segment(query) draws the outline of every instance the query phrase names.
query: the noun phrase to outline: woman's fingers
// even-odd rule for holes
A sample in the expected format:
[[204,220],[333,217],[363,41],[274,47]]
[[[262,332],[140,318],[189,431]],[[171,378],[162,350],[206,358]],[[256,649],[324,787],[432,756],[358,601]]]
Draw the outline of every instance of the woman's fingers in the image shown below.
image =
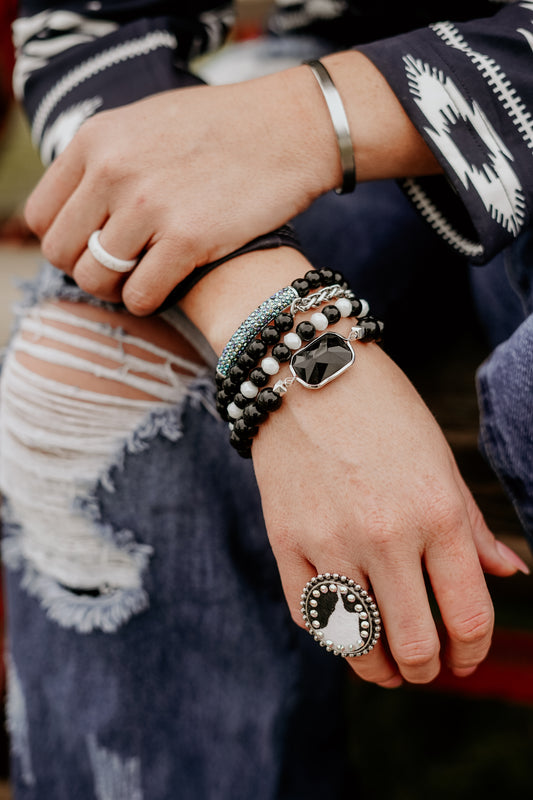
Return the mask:
[[[75,265],[72,274],[78,285],[85,291],[101,299],[116,302],[120,301],[123,286],[135,269],[140,268],[147,253],[147,248],[152,232],[144,220],[134,218],[127,209],[114,212],[98,231],[96,241],[93,245],[89,239]],[[136,261],[129,268],[119,262]],[[117,268],[114,268],[114,262],[118,260]]]
[[53,164],[49,167],[28,199],[25,208],[25,217],[30,229],[34,231],[40,239],[44,236],[60,211],[81,181],[84,173],[84,163],[80,157],[72,156],[68,147],[65,152],[58,156]]
[[[324,574],[331,570],[331,566],[323,571],[315,568],[305,559],[298,556],[293,552],[291,557],[287,552],[287,559],[277,560],[284,591],[294,622],[301,627],[305,626],[301,604],[303,590],[307,583],[318,574]],[[345,658],[347,663],[361,679],[378,684],[385,688],[394,688],[402,684],[402,679],[395,663],[389,653],[384,639],[380,636],[377,643],[370,652],[365,655]],[[351,576],[356,581],[360,579],[362,586],[369,586],[362,576],[357,576],[357,570],[353,567],[344,573],[347,577]],[[341,568],[338,563],[335,568]]]
[[485,657],[490,647],[494,623],[494,613],[492,603],[470,531],[465,536],[452,538],[448,540],[441,539],[428,547],[426,554],[426,561],[428,572],[447,634],[446,659],[450,669],[458,675],[465,675],[474,670]]

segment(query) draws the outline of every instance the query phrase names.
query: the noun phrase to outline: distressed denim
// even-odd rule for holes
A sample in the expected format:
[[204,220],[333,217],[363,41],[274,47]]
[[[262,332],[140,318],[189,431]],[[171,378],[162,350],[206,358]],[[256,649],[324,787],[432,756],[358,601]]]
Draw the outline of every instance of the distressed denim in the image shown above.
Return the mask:
[[[213,414],[213,385],[210,376],[200,373],[178,403],[147,412],[90,485],[77,486],[71,513],[82,517],[98,542],[134,558],[139,582],[130,588],[75,586],[41,574],[32,554],[21,547],[26,536],[9,494],[4,497],[3,522],[6,600],[8,613],[8,719],[12,748],[12,775],[15,800],[312,800],[331,795],[331,784],[357,798],[357,776],[347,784],[341,680],[349,673],[345,664],[322,651],[289,617],[262,517],[260,499],[251,463],[240,459],[228,444],[226,426]],[[305,250],[314,265],[342,269],[358,295],[367,298],[374,313],[386,320],[388,350],[402,362],[432,356],[449,331],[448,321],[471,309],[467,265],[448,250],[419,218],[394,182],[361,185],[352,196],[324,196],[294,223]],[[531,396],[530,238],[522,238],[506,256],[486,268],[477,268],[471,284],[482,314],[488,317],[487,295],[499,298],[498,346],[479,373],[483,447],[505,486],[510,489],[522,521],[532,529]],[[39,308],[47,297],[93,302],[48,264],[34,284],[26,288],[26,309]],[[61,531],[49,529],[51,546]],[[516,307],[517,285],[524,305]],[[489,330],[497,334],[492,312]],[[502,285],[510,306],[502,303]]]

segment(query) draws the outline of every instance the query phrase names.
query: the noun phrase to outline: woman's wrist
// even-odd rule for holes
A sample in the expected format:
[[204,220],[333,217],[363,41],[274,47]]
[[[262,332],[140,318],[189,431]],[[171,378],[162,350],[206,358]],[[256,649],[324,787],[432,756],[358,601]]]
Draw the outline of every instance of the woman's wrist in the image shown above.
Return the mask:
[[256,251],[242,255],[223,264],[203,278],[180,302],[182,309],[203,333],[215,351],[219,356],[232,335],[245,318],[268,297],[297,278],[301,277],[311,266],[305,257],[296,249],[288,247],[282,247],[270,250]]

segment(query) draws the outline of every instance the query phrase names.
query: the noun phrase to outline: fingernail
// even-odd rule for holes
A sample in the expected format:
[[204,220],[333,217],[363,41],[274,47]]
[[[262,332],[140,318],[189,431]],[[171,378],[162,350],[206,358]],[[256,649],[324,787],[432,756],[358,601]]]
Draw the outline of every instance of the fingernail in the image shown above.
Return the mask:
[[464,678],[469,676],[473,674],[476,670],[477,666],[466,668],[453,668],[452,671],[455,676],[460,678]]
[[530,570],[526,563],[510,548],[501,541],[496,541],[496,547],[501,557],[525,575],[530,575]]

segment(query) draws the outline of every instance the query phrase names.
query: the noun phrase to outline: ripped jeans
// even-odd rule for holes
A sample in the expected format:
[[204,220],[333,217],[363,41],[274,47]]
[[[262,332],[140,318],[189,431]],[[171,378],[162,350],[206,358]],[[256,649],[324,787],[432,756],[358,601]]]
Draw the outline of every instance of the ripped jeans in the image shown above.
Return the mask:
[[[215,356],[201,336],[177,310],[145,323],[115,309],[82,303],[78,289],[65,285],[54,268],[44,267],[37,290],[40,299],[24,308],[2,372],[0,477],[3,491],[3,549],[9,617],[8,714],[12,751],[12,783],[16,799],[145,800],[297,797],[310,788],[306,762],[297,756],[317,705],[339,706],[338,665],[321,657],[290,619],[260,513],[260,502],[251,467],[226,446],[227,430],[214,411],[212,375]],[[339,776],[344,768],[337,735],[316,731],[314,741]]]
[[[92,302],[49,265],[29,291],[4,366],[1,385],[0,458],[8,635],[8,720],[12,749],[12,780],[15,800],[308,800],[331,795],[332,777],[339,792],[345,788],[345,732],[342,722],[342,663],[322,651],[290,619],[262,519],[260,499],[250,462],[241,460],[228,444],[226,428],[213,411],[213,354],[201,335],[175,310],[144,324],[119,309]],[[411,209],[395,184],[362,185],[349,199],[328,194],[295,223],[312,263],[343,269],[354,288],[388,324],[393,346],[412,348],[413,338],[399,336],[412,313],[430,345],[449,317],[451,296],[457,313],[468,274]],[[357,778],[349,784],[350,797],[357,797]],[[423,358],[428,354],[419,340],[416,348]]]

